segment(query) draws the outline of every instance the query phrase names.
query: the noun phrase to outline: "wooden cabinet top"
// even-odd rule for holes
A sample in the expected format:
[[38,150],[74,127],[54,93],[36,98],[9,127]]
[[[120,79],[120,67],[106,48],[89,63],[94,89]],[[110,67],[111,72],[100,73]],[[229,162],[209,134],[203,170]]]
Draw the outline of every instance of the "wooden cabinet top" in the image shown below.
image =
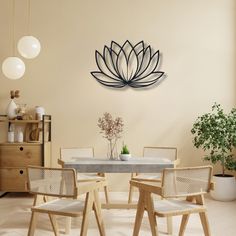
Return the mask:
[[[0,119],[0,122],[7,123],[19,123],[23,124],[28,123],[39,123],[43,122],[42,120],[14,120],[4,119]],[[48,123],[52,121],[50,120],[45,120],[43,121],[45,122],[49,122]]]

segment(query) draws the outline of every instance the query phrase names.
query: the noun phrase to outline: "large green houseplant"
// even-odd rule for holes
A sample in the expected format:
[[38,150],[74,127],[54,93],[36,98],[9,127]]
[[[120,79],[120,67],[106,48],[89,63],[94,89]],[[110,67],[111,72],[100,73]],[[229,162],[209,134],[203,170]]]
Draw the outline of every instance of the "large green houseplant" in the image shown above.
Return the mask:
[[[193,143],[196,148],[202,148],[206,153],[203,159],[206,161],[209,161],[214,165],[219,163],[221,166],[221,173],[214,176],[221,177],[225,177],[232,178],[233,183],[235,183],[235,179],[232,175],[226,174],[226,170],[231,171],[236,171],[236,160],[233,153],[233,150],[236,146],[236,110],[234,107],[229,113],[225,113],[223,109],[220,104],[214,104],[212,107],[212,111],[201,116],[197,118],[190,132],[194,135]],[[232,187],[234,192],[236,191],[236,187]],[[216,191],[217,189],[217,183],[216,185]],[[218,190],[222,192],[222,189]],[[221,200],[220,198],[216,200]]]

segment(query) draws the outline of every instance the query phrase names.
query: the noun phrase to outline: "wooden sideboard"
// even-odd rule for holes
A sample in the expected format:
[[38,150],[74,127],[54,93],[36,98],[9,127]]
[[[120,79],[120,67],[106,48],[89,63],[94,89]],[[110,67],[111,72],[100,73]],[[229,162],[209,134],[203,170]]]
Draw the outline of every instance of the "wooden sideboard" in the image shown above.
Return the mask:
[[[19,126],[23,127],[24,133],[24,142],[20,143],[15,142],[11,143],[5,141],[0,143],[0,191],[7,192],[27,192],[26,183],[26,167],[29,165],[44,166],[51,167],[51,115],[44,115],[42,121],[38,120],[16,120],[0,119],[0,132],[7,132],[8,128],[13,123],[15,127]],[[34,130],[40,130],[40,139],[36,140],[30,140],[30,136],[35,133]]]

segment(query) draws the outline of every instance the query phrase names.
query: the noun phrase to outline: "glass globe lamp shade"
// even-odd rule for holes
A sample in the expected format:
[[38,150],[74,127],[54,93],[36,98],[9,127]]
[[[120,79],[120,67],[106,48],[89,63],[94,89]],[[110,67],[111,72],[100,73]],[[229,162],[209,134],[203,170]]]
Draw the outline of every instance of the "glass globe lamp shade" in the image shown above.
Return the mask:
[[21,56],[28,59],[32,59],[38,56],[39,52],[40,54],[41,47],[40,43],[38,39],[32,36],[23,36],[18,42],[18,43],[17,47],[19,52]]
[[24,63],[20,58],[16,57],[7,57],[3,62],[2,67],[2,71],[5,76],[10,79],[14,79],[13,80],[19,79],[24,75],[25,71],[25,65]]

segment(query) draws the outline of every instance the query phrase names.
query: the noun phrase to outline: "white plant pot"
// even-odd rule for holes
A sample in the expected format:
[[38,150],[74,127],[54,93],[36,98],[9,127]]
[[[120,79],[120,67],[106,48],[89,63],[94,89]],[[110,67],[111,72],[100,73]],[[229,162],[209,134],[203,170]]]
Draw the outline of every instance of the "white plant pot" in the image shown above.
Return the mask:
[[131,158],[131,154],[120,154],[120,156],[119,154],[120,160],[125,161],[127,161]]
[[213,181],[215,185],[214,188],[215,189],[211,191],[211,195],[213,199],[220,201],[232,201],[236,199],[236,181],[234,176],[229,176],[225,177],[219,176],[213,176]]

